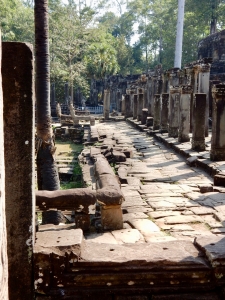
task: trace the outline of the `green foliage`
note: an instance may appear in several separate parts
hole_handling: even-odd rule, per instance
[[[102,79],[107,75],[115,74],[119,72],[123,75],[129,74],[140,73],[154,67],[157,64],[162,63],[164,69],[173,67],[177,16],[178,0],[104,0],[90,1],[88,5],[81,1],[70,0],[67,5],[63,0],[49,0],[49,26],[51,69],[51,81],[55,82],[58,97],[63,98],[65,82],[69,82],[70,86],[81,90],[83,94],[88,95],[90,78]],[[183,64],[195,60],[197,56],[197,47],[198,41],[207,36],[210,30],[210,23],[212,18],[216,19],[218,31],[225,28],[225,0],[186,0],[185,7],[185,14],[183,48]],[[34,43],[34,33],[33,0],[0,0],[0,14],[2,37],[2,41],[24,41]],[[132,38],[134,34],[134,23],[139,35],[139,39],[135,44],[131,45]]]
[[[1,6],[0,14],[2,37],[2,41],[24,41],[28,42],[33,43],[34,39],[34,19],[33,12],[32,8],[28,7],[23,4],[21,0],[0,0],[0,8]]]
[[[92,43],[88,48],[85,58],[88,74],[90,78],[100,79],[104,79],[106,75],[112,75],[117,73],[119,69],[119,65],[118,65],[116,56],[117,52],[116,51],[112,45],[110,45],[110,40],[106,38],[109,36],[107,34],[101,41]]]

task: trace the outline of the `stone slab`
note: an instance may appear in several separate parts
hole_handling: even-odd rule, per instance
[[[201,217],[193,215],[189,215],[191,216],[174,216],[166,217],[165,220],[165,224],[171,225],[172,224],[182,224],[196,222],[203,222],[203,219],[202,221]]]
[[[204,215],[213,214],[214,210],[212,208],[203,206],[200,206],[196,207],[191,207],[190,209],[194,214],[199,215]]]
[[[160,232],[160,230],[158,226],[150,220],[146,219],[135,219],[137,220],[132,220],[128,222],[133,226],[131,227],[133,227],[137,229],[145,236],[147,236],[151,235],[156,232]]]
[[[70,230],[48,231],[37,232],[36,235],[36,240],[35,247],[40,249],[48,249],[51,251],[52,248],[56,248],[61,250],[72,251],[77,253],[77,254],[81,253],[81,249],[83,244],[83,231],[80,229],[70,229]]]
[[[140,265],[140,260],[142,265],[142,266],[150,264],[152,266],[160,264],[161,267],[172,266],[178,268],[182,268],[185,266],[197,267],[197,266],[206,270],[209,269],[205,262],[200,256],[198,251],[191,242],[187,241],[170,241],[170,242],[138,244],[130,245],[115,245],[99,244],[97,248],[94,243],[87,243],[83,249],[81,256],[81,261],[91,262],[99,267],[100,263],[105,265],[109,264],[111,267],[115,264],[122,263],[129,265]]]
[[[123,230],[118,230],[110,232],[112,233],[112,234],[118,242],[120,244],[126,243],[130,243],[145,242],[144,238],[140,232],[136,229],[121,229]]]
[[[89,242],[103,244],[117,244],[119,243],[115,238],[110,232],[105,232],[103,233],[93,233],[89,235],[86,236],[86,242]]]
[[[196,244],[205,254],[211,263],[213,267],[222,266],[220,265],[225,266],[225,238],[222,236],[215,236],[210,239],[210,240],[206,237],[197,238],[195,242],[195,246]]]
[[[130,221],[136,219],[144,219],[148,218],[148,215],[142,212],[137,211],[135,212],[123,214],[123,221],[125,222]]]
[[[176,216],[180,215],[180,213],[176,211],[166,210],[164,211],[153,211],[148,213],[148,214],[151,218],[156,219],[163,218],[169,216]]]

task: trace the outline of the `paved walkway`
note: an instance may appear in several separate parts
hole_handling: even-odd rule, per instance
[[[133,243],[141,243],[158,242],[182,239],[193,241],[195,237],[204,236],[212,237],[216,235],[225,234],[225,195],[224,193],[213,190],[213,181],[211,177],[201,169],[187,165],[186,159],[180,156],[171,150],[166,148],[162,143],[133,128],[125,122],[107,123],[100,123],[96,125],[100,137],[106,135],[103,143],[108,144],[113,144],[119,149],[131,149],[133,152],[133,158],[127,158],[126,162],[119,163],[114,167],[122,183],[122,190],[125,200],[122,205],[123,211],[124,229],[110,232],[100,233],[93,233],[86,236],[87,239],[93,242],[114,244]]]

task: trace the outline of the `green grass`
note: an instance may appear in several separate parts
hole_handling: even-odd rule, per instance
[[[68,152],[66,156],[72,156],[70,155],[77,157],[79,153],[80,154],[83,149],[83,145],[81,144],[74,144],[73,142],[67,141],[65,142],[56,140],[56,156],[60,157],[59,156],[62,151],[62,155],[65,156],[65,152]],[[84,187],[82,179],[82,169],[78,162],[74,166],[72,179],[71,180],[70,182],[66,182],[60,183],[60,189],[63,190],[75,188],[82,188]],[[74,153],[71,153],[71,151],[74,151]]]

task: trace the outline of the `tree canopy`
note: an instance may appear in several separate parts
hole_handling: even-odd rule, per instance
[[[119,73],[123,75],[145,72],[160,63],[164,69],[173,67],[175,43],[178,0],[98,0],[94,1],[74,0],[49,0],[49,27],[51,66],[51,81],[63,86],[66,81],[71,87],[78,88],[87,96],[89,92],[89,79],[102,79],[106,76]],[[186,0],[185,9],[183,48],[183,64],[197,59],[197,47],[198,41],[210,34],[210,23],[214,20],[219,31],[225,27],[225,0]],[[0,16],[3,41],[20,41],[33,43],[34,35],[33,0],[0,0]]]

